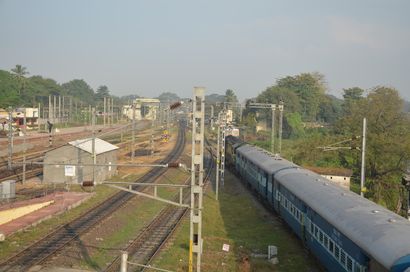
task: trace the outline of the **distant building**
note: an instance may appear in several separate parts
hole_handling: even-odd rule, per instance
[[[138,98],[134,100],[135,110],[135,119],[138,120],[156,120],[159,107],[160,103],[160,100],[156,99],[146,98]],[[133,116],[133,110],[132,105],[124,105],[122,109],[122,111],[123,115],[132,120]]]
[[[45,154],[43,172],[44,177],[42,181],[50,183],[80,183],[84,181],[93,181],[93,167],[92,144],[92,138],[88,138],[70,142],[63,146],[49,151]],[[117,153],[118,147],[96,137],[95,141],[96,163],[99,164],[113,164],[113,166],[95,166],[95,181],[97,182],[104,181],[116,173]],[[54,165],[59,163],[64,164],[74,164],[72,165]],[[81,167],[80,164],[88,164],[85,166]]]
[[[304,167],[318,174],[331,181],[348,190],[350,190],[350,180],[352,175],[352,171],[350,169],[340,168],[334,168],[314,167]]]

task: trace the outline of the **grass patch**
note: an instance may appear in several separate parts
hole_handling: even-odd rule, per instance
[[[201,268],[205,271],[320,271],[315,261],[306,252],[301,243],[282,222],[261,206],[249,193],[235,177],[226,172],[225,186],[220,191],[218,203],[215,199],[215,195],[210,185],[204,197],[203,228],[203,236],[204,242]],[[153,265],[159,267],[176,271],[187,271],[188,257],[189,219],[186,218],[166,250],[158,256]],[[278,245],[279,259],[279,264],[275,265],[270,264],[266,259],[253,258],[251,254],[267,254],[268,245]],[[230,252],[221,251],[224,243],[230,245]]]

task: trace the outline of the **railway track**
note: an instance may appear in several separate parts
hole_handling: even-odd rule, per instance
[[[22,181],[22,177],[23,167],[21,164],[24,160],[23,154],[18,156],[13,156],[12,164],[13,164],[12,170],[7,170],[8,161],[8,157],[0,157],[0,182],[7,180],[11,180]],[[47,147],[42,150],[28,153],[24,156],[27,163],[32,162],[42,162],[44,158],[46,152],[62,146],[66,144],[66,142],[63,143],[54,147]],[[42,165],[29,165],[26,174],[26,178],[31,178],[42,174]],[[116,144],[122,149],[133,142],[131,140],[127,140]],[[119,132],[113,136],[107,141],[115,142],[120,139]],[[134,145],[137,146],[135,147],[149,143],[149,139]],[[161,137],[156,137],[154,140],[158,141]],[[102,140],[107,137],[101,136]],[[78,134],[74,134],[71,136],[78,136]],[[70,139],[75,139],[71,137]]]
[[[184,207],[178,207],[171,205],[167,205],[154,219],[138,236],[135,240],[130,243],[125,250],[130,257],[129,258],[132,262],[144,265],[148,265],[162,248],[178,226],[189,209]],[[210,154],[209,158],[206,162],[207,173],[205,179],[208,182],[214,165],[214,161],[210,147],[208,150]],[[121,257],[117,255],[117,258],[106,268],[105,272],[117,272],[120,268]],[[184,195],[184,203],[187,203],[190,199],[190,194],[187,190]],[[142,266],[137,268],[130,270],[132,271],[146,271]],[[178,201],[179,197],[180,196],[176,195],[174,201]],[[188,183],[191,181],[188,178]]]
[[[125,204],[125,203],[136,195],[124,191],[120,191],[100,204],[87,211],[70,222],[62,226],[56,230],[0,264],[0,271],[27,271],[29,268],[42,262],[79,236],[100,222],[105,218]],[[176,144],[174,148],[161,163],[167,163],[176,160],[183,152],[185,144],[185,132],[183,127],[180,127]],[[161,176],[167,170],[164,168],[154,168],[136,181],[141,183],[146,182],[150,182]],[[139,190],[138,185],[132,188]]]

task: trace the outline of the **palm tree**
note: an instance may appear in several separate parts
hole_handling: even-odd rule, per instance
[[[24,76],[30,73],[27,70],[27,68],[21,65],[17,64],[16,67],[11,69],[11,71],[15,74],[16,78],[20,84],[19,95],[21,94],[22,90],[24,90],[26,85],[26,80]]]

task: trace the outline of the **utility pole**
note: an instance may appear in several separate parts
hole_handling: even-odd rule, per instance
[[[40,113],[41,113],[40,103],[38,103],[38,120],[37,118],[38,122],[38,130],[40,133],[41,129],[41,117]],[[44,115],[43,113],[43,117],[44,119]]]
[[[12,124],[13,120],[12,115],[12,108],[10,107],[8,108],[9,114],[9,119],[8,142],[8,170],[12,170],[12,162],[13,144],[13,130]]]
[[[111,108],[110,106],[111,110],[111,123],[110,121],[111,125],[112,126],[114,122],[114,112],[113,107],[114,109],[114,102],[112,97],[111,100]]]
[[[65,96],[63,96],[62,99],[62,116],[65,127],[67,127],[67,120],[66,116],[65,101]]]
[[[220,181],[222,187],[224,186],[225,162],[225,137],[226,131],[227,117],[225,109],[224,111],[222,111],[219,121],[219,126],[221,127],[220,134]]]
[[[134,153],[135,141],[135,111],[136,111],[135,106],[136,108],[135,101],[132,106],[132,137],[131,154],[131,160],[134,161],[135,151]]]
[[[365,181],[365,157],[366,139],[366,118],[363,118],[363,130],[362,143],[362,147],[361,166],[361,173],[360,190],[360,194],[363,198],[365,189],[364,185]]]
[[[279,142],[278,153],[281,154],[282,140],[283,121],[283,116],[284,106],[282,101],[280,101],[278,106],[279,112]]]
[[[62,122],[61,117],[61,96],[58,96],[58,123],[61,123]]]
[[[96,182],[95,177],[95,170],[96,158],[95,141],[95,109],[93,106],[92,111],[92,147],[93,165],[93,182]]]
[[[214,107],[215,106],[211,105],[211,109],[210,122],[211,129],[212,129],[214,124],[213,125],[214,111]]]
[[[220,122],[221,118],[220,117],[221,113],[222,112],[218,113],[218,122],[217,139],[217,148],[216,171],[216,178],[215,176],[216,184],[216,200],[218,200],[219,196],[219,173],[220,155],[220,131],[221,127]]]
[[[204,88],[200,87],[195,87],[194,90],[192,120],[192,146],[191,159],[192,157],[191,166],[191,188],[190,221],[189,261],[189,272],[193,271],[194,254],[196,257],[196,272],[200,272],[201,268],[202,240],[202,225],[203,193],[203,165],[204,143],[204,118],[205,114],[204,92]]]
[[[271,130],[271,153],[274,154],[274,138],[275,132],[274,134],[275,128],[275,113],[276,105],[272,105],[271,110],[271,116],[272,114],[271,121],[271,127],[272,125]]]
[[[55,121],[57,115],[56,112],[57,106],[56,108],[57,104],[57,98],[54,94],[53,97],[53,123],[57,123]]]
[[[219,196],[219,182],[220,180],[223,187],[224,183],[224,179],[225,159],[225,140],[226,118],[226,111],[223,109],[222,111],[218,113],[218,125],[217,146],[217,154],[216,175],[216,200],[218,200]]]
[[[24,184],[26,180],[26,153],[27,149],[26,144],[26,135],[27,129],[26,108],[24,108],[23,123],[24,127],[23,128],[23,134],[24,132],[23,139],[23,172],[22,183]]]
[[[106,97],[103,97],[103,126],[105,129],[106,123],[106,103],[107,105],[106,100],[107,100]]]

